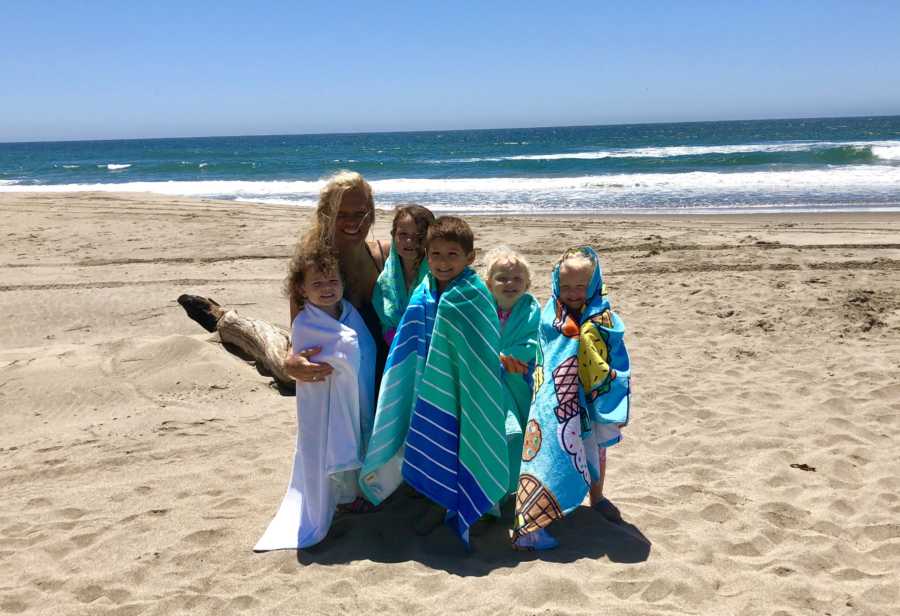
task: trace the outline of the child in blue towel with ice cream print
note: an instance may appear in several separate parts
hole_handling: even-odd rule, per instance
[[[607,449],[621,440],[620,428],[628,422],[630,408],[630,362],[623,338],[625,324],[611,308],[604,284],[598,256],[589,246],[566,251],[555,267],[552,276],[552,295],[541,312],[538,359],[534,374],[534,396],[524,434],[524,442],[516,498],[516,514],[513,532],[513,548],[521,550],[542,550],[557,547],[558,543],[547,530],[548,525],[577,508],[589,493],[591,506],[612,522],[622,521],[618,510],[603,494]]]

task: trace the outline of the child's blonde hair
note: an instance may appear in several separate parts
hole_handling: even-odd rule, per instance
[[[595,263],[588,255],[584,253],[581,247],[574,247],[565,251],[556,264],[560,267],[566,263],[571,263],[574,268],[585,267],[593,269]]]
[[[485,281],[489,280],[496,266],[502,262],[507,262],[520,265],[523,269],[525,273],[526,285],[526,291],[531,287],[531,269],[530,265],[523,255],[506,245],[501,245],[493,248],[486,254],[483,269],[483,277]]]

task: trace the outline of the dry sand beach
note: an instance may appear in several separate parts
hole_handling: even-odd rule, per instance
[[[613,527],[585,507],[557,527],[562,549],[539,555],[510,551],[504,525],[495,523],[474,539],[476,552],[469,555],[444,527],[421,539],[411,525],[425,503],[401,494],[375,515],[338,518],[326,542],[308,551],[255,554],[250,550],[275,512],[288,482],[294,438],[294,403],[187,317],[175,300],[181,292],[207,295],[245,314],[288,325],[288,308],[280,288],[293,241],[309,216],[307,209],[119,194],[1,194],[0,216],[0,614],[504,614],[601,614],[896,615],[900,606],[900,214],[870,214],[564,218],[472,217],[480,249],[505,241],[526,253],[535,265],[537,298],[547,299],[550,265],[566,246],[589,242],[600,251],[613,304],[625,319],[634,366],[634,414],[623,443],[611,451],[607,493],[621,508],[628,524]],[[375,227],[376,238],[388,237],[389,213],[381,213]]]

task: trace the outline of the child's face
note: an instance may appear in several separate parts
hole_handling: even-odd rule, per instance
[[[593,273],[593,269],[590,265],[582,263],[572,263],[564,262],[559,268],[559,297],[563,304],[572,310],[577,311],[582,308],[586,300],[587,289]]]
[[[527,273],[520,262],[507,260],[495,262],[490,276],[488,277],[487,284],[498,306],[504,310],[510,310],[527,289]]]
[[[329,308],[341,301],[343,293],[343,285],[339,273],[333,269],[322,271],[316,268],[311,268],[305,272],[304,279],[301,289],[306,300],[316,306],[323,309]]]
[[[402,259],[409,261],[414,261],[419,259],[423,256],[424,248],[419,230],[414,219],[410,216],[405,216],[397,222],[394,237],[399,254]]]
[[[446,284],[455,278],[469,265],[474,261],[474,252],[466,253],[461,245],[457,242],[440,239],[433,239],[427,249],[427,256],[430,270],[439,283]]]

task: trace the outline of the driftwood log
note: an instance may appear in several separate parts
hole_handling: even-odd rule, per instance
[[[295,384],[295,380],[284,372],[283,362],[290,350],[290,333],[284,329],[261,320],[248,318],[238,314],[235,310],[226,309],[210,298],[186,294],[180,296],[177,301],[185,310],[188,316],[210,332],[217,332],[224,346],[245,360],[254,362],[258,371],[262,374],[274,378],[279,389],[284,392],[293,391]]]

